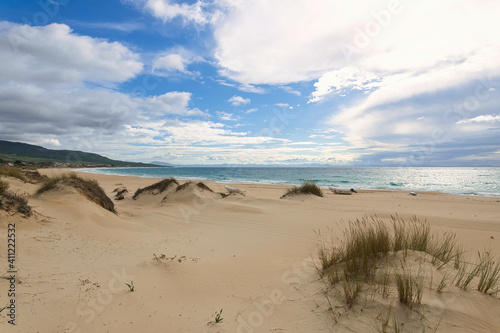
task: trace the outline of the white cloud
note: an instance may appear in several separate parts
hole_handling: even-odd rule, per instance
[[[233,114],[224,112],[222,111],[216,111],[216,114],[219,119],[225,121],[236,121],[239,119],[234,118]]]
[[[379,87],[381,78],[375,74],[361,71],[357,68],[350,66],[348,66],[338,70],[331,71],[321,76],[315,84],[314,83],[315,90],[312,94],[311,98],[308,102],[317,102],[323,99],[326,95],[335,93],[339,94],[348,90],[367,90]]]
[[[457,124],[461,124],[478,123],[493,123],[500,122],[500,115],[482,115],[469,119],[464,119],[457,122]]]
[[[54,24],[32,27],[25,25],[3,22],[0,29],[0,81],[5,82],[10,81],[32,83],[53,83],[76,84],[86,81],[116,83],[125,81],[135,76],[142,71],[143,65],[138,56],[122,44],[75,34],[66,24]]]
[[[149,117],[154,116],[176,115],[185,116],[206,116],[205,113],[196,108],[190,109],[188,105],[191,98],[191,93],[185,92],[169,92],[162,95],[143,98],[137,98],[132,100],[138,109],[142,108]]]
[[[45,139],[41,141],[43,142],[41,143],[51,146],[61,146],[61,142],[60,144],[59,140],[55,139]]]
[[[175,53],[171,54],[168,54],[164,56],[158,57],[153,63],[153,70],[177,71],[183,72],[187,72],[187,65],[189,64],[189,60],[184,58],[182,55]]]
[[[186,21],[191,21],[197,24],[205,24],[209,22],[210,18],[208,13],[203,10],[205,5],[202,1],[198,1],[192,4],[183,3],[179,4],[169,0],[145,0],[144,6],[152,15],[166,22],[167,22],[179,17]]]
[[[258,109],[256,108],[252,108],[247,110],[246,109],[245,113],[248,114],[258,111]]]
[[[250,99],[241,97],[242,96],[236,96],[236,95],[232,97],[227,101],[230,103],[234,106],[238,106],[250,103],[251,101]]]

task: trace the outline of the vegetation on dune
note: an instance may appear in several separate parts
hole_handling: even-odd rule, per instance
[[[140,188],[134,193],[133,198],[133,199],[137,199],[139,195],[144,194],[150,194],[155,195],[163,192],[172,184],[179,185],[178,181],[176,179],[172,178],[166,178],[168,179],[163,179],[163,180],[148,186],[144,188]]]
[[[9,187],[9,183],[8,183],[4,181],[0,180],[0,195],[2,195],[7,191]]]
[[[42,181],[48,177],[42,175],[36,170],[24,170],[18,167],[0,166],[0,175],[5,176],[16,178],[26,183],[30,183],[34,184]]]
[[[433,273],[442,275],[436,284],[436,293],[442,293],[445,288],[453,284],[464,290],[474,287],[478,291],[485,294],[494,294],[498,292],[500,284],[500,263],[486,252],[480,254],[476,260],[464,260],[464,248],[457,242],[455,234],[449,232],[442,235],[432,233],[428,223],[419,221],[416,217],[408,222],[396,216],[391,218],[392,224],[375,217],[366,217],[349,223],[342,240],[320,241],[318,248],[319,265],[318,270],[327,287],[325,294],[330,305],[333,318],[337,321],[339,317],[336,307],[332,306],[331,295],[335,293],[348,309],[355,305],[361,295],[371,294],[372,300],[377,298],[379,303],[390,303],[391,290],[395,290],[395,301],[412,310],[420,309],[426,278],[431,289]],[[387,315],[382,323],[382,332],[389,332],[388,327],[392,327],[393,331],[397,331],[396,321],[391,325]]]
[[[7,211],[15,211],[25,215],[29,217],[32,213],[32,209],[28,204],[28,200],[24,197],[20,195],[8,191],[9,187],[9,183],[4,181],[0,180],[0,208]]]
[[[201,189],[204,190],[211,191],[209,192],[215,193],[214,191],[205,184],[203,182],[199,182],[194,184]],[[193,184],[191,181],[187,181],[187,182],[181,185],[180,185],[176,188],[176,192],[178,192],[186,188],[191,184]]]
[[[287,189],[285,193],[281,196],[283,197],[287,197],[292,195],[303,194],[312,194],[317,196],[322,197],[324,196],[323,192],[319,186],[313,181],[305,181],[300,187],[294,186]]]
[[[68,173],[53,177],[50,177],[43,182],[36,192],[37,196],[52,189],[60,184],[70,186],[74,188],[85,196],[89,200],[114,213],[116,213],[113,202],[105,193],[97,181],[85,179],[80,177],[75,173]]]

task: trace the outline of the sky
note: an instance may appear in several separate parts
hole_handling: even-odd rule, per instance
[[[160,161],[177,165],[298,165],[423,167],[430,166],[500,166],[500,1],[494,0],[195,0],[1,0],[0,5],[0,139],[40,145],[50,149],[69,149],[97,153],[114,159],[142,162]]]

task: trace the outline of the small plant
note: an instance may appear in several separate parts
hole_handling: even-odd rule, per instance
[[[396,271],[395,278],[400,302],[406,305],[411,309],[412,309],[414,305],[420,305],[422,297],[423,289],[422,281],[418,281],[410,272],[405,272],[401,273]]]
[[[282,198],[285,197],[292,195],[301,194],[312,194],[317,196],[322,197],[324,196],[323,192],[319,186],[313,181],[305,181],[300,187],[294,186],[286,190],[286,191],[282,196]]]
[[[478,265],[478,273],[479,281],[478,285],[477,290],[486,294],[490,292],[491,289],[497,286],[500,280],[500,262],[495,263],[489,255],[485,254],[486,255],[480,256],[480,261]]]
[[[9,187],[9,183],[8,183],[4,181],[0,180],[0,195],[2,195],[7,191]]]
[[[450,276],[449,272],[448,272],[444,274],[437,288],[437,292],[440,293],[442,292],[447,285],[449,280]]]
[[[214,322],[215,320],[215,323],[220,323],[224,320],[223,319],[221,316],[223,309],[221,309],[219,313],[216,314],[215,318]]]
[[[131,292],[134,292],[135,291],[135,287],[133,281],[131,281],[130,284],[126,283],[124,283],[126,286],[127,284],[127,286]]]

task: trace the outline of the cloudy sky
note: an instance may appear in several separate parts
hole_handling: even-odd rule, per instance
[[[53,149],[72,149],[98,153],[112,158],[133,161],[162,161],[174,164],[317,164],[351,166],[500,166],[500,2],[496,0],[352,0],[85,0],[2,0],[0,4],[0,139],[37,144]]]

